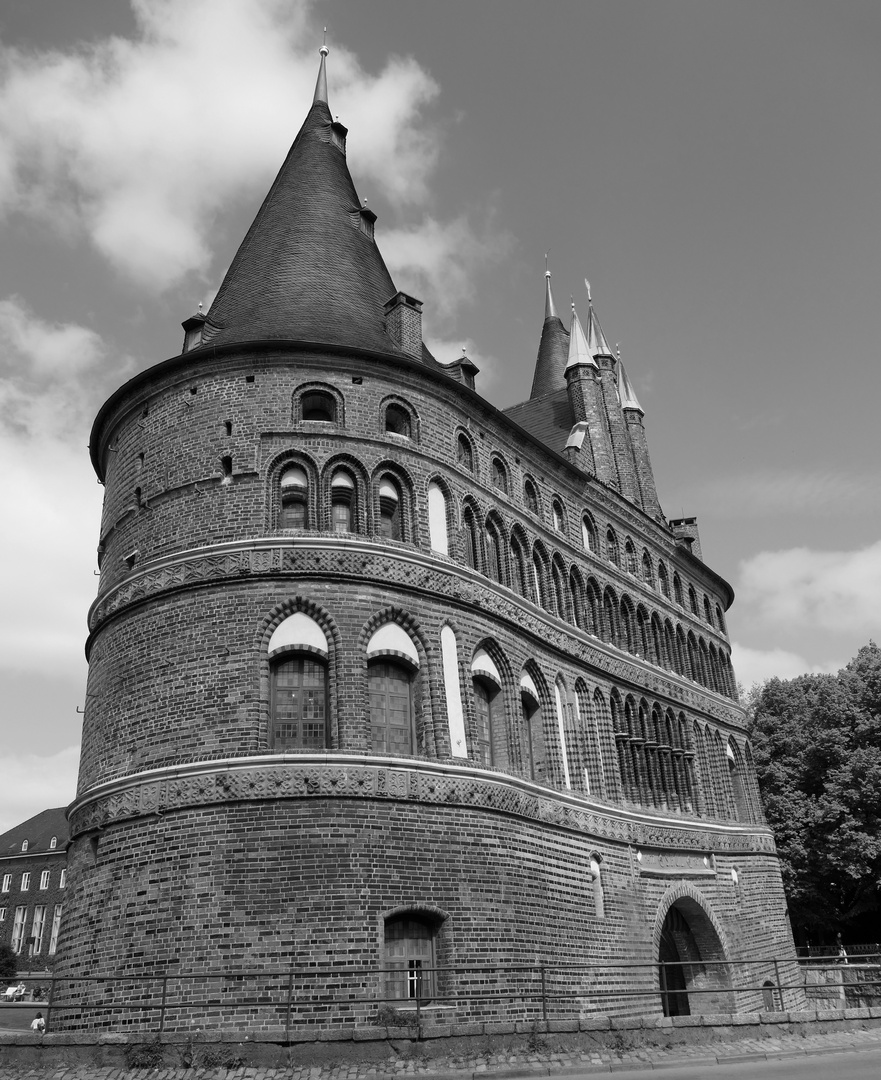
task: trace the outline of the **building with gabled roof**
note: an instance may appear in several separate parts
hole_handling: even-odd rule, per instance
[[[16,954],[19,971],[23,973],[43,971],[53,962],[56,952],[66,887],[68,825],[64,807],[43,811],[0,835],[0,945],[6,945]]]
[[[346,130],[329,112],[323,47],[315,99],[209,310],[186,319],[182,352],[133,377],[100,408],[90,451],[105,496],[99,547],[100,589],[89,614],[89,677],[78,794],[69,810],[71,891],[60,946],[60,982],[55,1027],[145,1026],[164,982],[165,1029],[220,1025],[304,1033],[374,1024],[389,1003],[441,1022],[541,1019],[540,973],[553,969],[554,1015],[713,1013],[762,1006],[736,962],[760,956],[774,979],[793,955],[774,843],[762,815],[724,619],[733,590],[702,561],[695,518],[667,521],[658,500],[640,403],[588,300],[585,330],[573,307],[567,328],[554,306],[548,277],[531,398],[500,411],[476,391],[477,367],[465,356],[441,363],[422,344],[422,302],[394,284],[378,248],[374,215],[359,200],[346,163]]]

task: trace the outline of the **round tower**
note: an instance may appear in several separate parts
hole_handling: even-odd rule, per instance
[[[328,111],[323,49],[315,100],[210,309],[186,320],[183,352],[134,377],[103,405],[93,430],[90,454],[106,490],[100,540],[101,587],[90,613],[89,677],[78,795],[70,810],[69,886],[59,947],[56,1027],[154,1026],[161,998],[166,1030],[222,1024],[287,1032],[374,1023],[383,1006],[437,1008],[437,1022],[539,1017],[538,971],[554,966],[555,988],[579,1014],[683,1011],[720,1012],[752,1000],[710,965],[701,995],[688,993],[700,962],[792,952],[773,841],[761,815],[723,618],[732,590],[674,535],[661,514],[563,454],[573,423],[609,419],[573,416],[562,346],[555,375],[544,352],[540,395],[502,413],[476,394],[471,361],[442,365],[421,344],[421,302],[395,288],[376,243],[373,215],[359,201],[346,164],[345,129]],[[676,954],[683,986],[660,985],[657,963]],[[601,991],[583,974],[585,964],[606,965]],[[628,425],[614,422],[605,444],[623,447]]]

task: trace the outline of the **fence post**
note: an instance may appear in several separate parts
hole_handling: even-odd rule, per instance
[[[293,983],[294,971],[292,966],[289,973],[287,992],[286,1015],[286,1022],[285,1026],[286,1038],[286,1042],[290,1044],[290,1032],[293,988]]]
[[[781,1011],[785,1011],[785,1005],[784,990],[781,978],[779,964],[776,955],[773,959],[775,974],[778,990],[780,1007]]]
[[[546,969],[543,964],[540,969],[541,981],[542,1012],[544,1025],[547,1025],[548,1020],[547,1005]]]
[[[168,974],[164,974],[162,977],[162,989],[159,1032],[160,1036],[164,1033],[165,1023],[165,1018],[167,995]]]
[[[417,1036],[418,1039],[421,1039],[422,1032],[421,1027],[421,998],[417,994],[416,1003]]]
[[[665,963],[659,961],[657,965],[658,971],[662,1010],[663,1015],[667,1016],[668,998]]]
[[[52,1000],[53,1002],[55,987],[55,978],[54,974],[50,978],[50,985],[48,997],[46,1005],[46,1012],[44,1032],[49,1032],[51,1021]]]

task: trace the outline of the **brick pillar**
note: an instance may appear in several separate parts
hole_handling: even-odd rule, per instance
[[[641,412],[634,408],[625,408],[623,411],[630,439],[642,507],[651,517],[659,518],[662,514],[657,494]]]
[[[635,503],[640,504],[640,494],[632,446],[628,429],[618,395],[617,384],[616,361],[614,357],[600,354],[596,359],[600,369],[600,379],[614,462],[615,478],[621,493]]]

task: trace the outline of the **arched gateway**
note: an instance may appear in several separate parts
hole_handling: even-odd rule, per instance
[[[670,896],[656,936],[659,986],[664,1016],[716,1013],[735,1011],[727,960],[719,930],[700,897],[690,890],[679,895]]]

